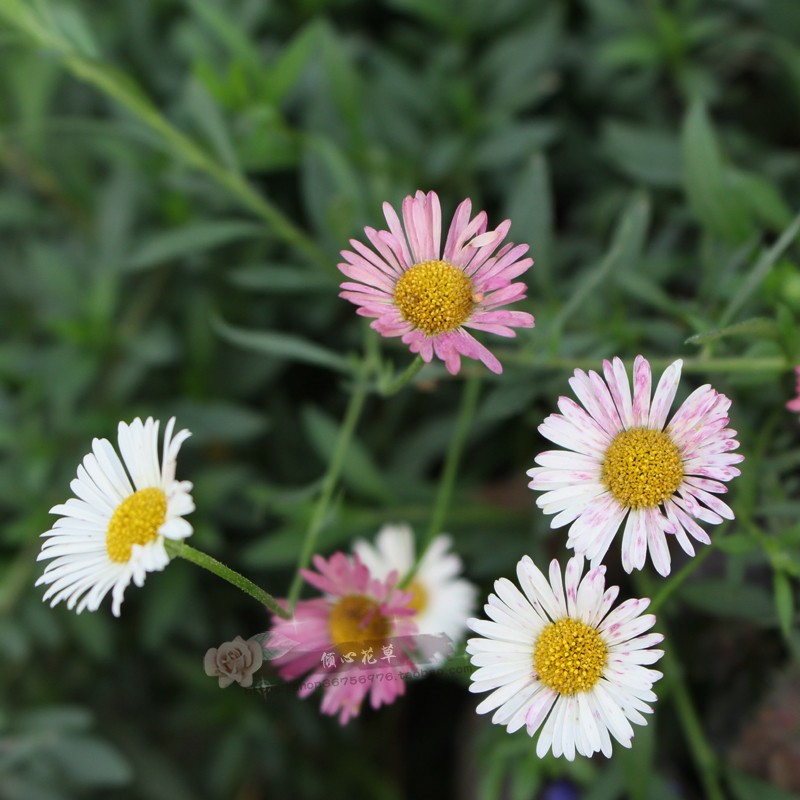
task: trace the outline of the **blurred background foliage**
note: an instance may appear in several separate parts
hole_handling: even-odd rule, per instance
[[[800,427],[783,405],[795,394],[791,369],[800,359],[798,246],[800,195],[800,5],[794,0],[302,0],[0,1],[0,620],[0,796],[1,800],[396,797],[647,799],[704,797],[693,751],[675,711],[687,687],[731,798],[784,800],[800,790],[800,647],[794,602],[800,559]],[[669,633],[673,659],[651,724],[611,760],[539,761],[525,732],[512,736],[476,715],[463,681],[431,676],[389,709],[364,714],[344,729],[287,690],[262,698],[234,687],[223,692],[201,670],[206,648],[267,629],[267,615],[214,578],[179,562],[127,595],[122,618],[47,609],[34,587],[39,539],[93,436],[114,437],[118,419],[174,415],[194,432],[179,466],[179,476],[195,481],[194,542],[280,595],[286,591],[340,421],[366,327],[336,295],[338,251],[367,224],[381,226],[380,202],[395,202],[418,188],[438,190],[448,215],[465,195],[497,221],[512,217],[511,239],[530,243],[535,266],[525,278],[538,327],[497,348],[506,374],[486,377],[447,525],[482,595],[526,553],[540,560],[564,556],[563,539],[536,510],[523,473],[545,444],[536,432],[576,366],[599,368],[602,357],[648,355],[659,370],[677,356],[686,359],[680,399],[707,380],[733,398],[732,419],[747,459],[729,497],[738,519],[713,531],[714,545],[684,574],[678,553],[657,628]],[[390,520],[426,525],[462,382],[432,365],[399,397],[370,397],[319,547],[328,553]],[[401,369],[410,358],[403,346],[369,340]],[[642,589],[612,564],[609,575],[630,596]]]

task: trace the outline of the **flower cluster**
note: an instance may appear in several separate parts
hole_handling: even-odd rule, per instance
[[[338,714],[342,725],[357,715],[367,694],[374,709],[405,694],[404,675],[421,671],[440,663],[452,650],[453,643],[462,637],[475,602],[476,588],[460,577],[461,559],[449,552],[450,538],[443,535],[436,537],[424,555],[413,578],[404,590],[398,583],[411,570],[416,558],[412,530],[406,525],[387,525],[379,532],[374,546],[362,540],[356,541],[352,557],[338,552],[327,561],[318,555],[313,561],[317,571],[303,571],[306,581],[324,593],[324,597],[299,601],[290,620],[275,619],[272,631],[296,643],[293,648],[272,662],[286,680],[304,677],[299,696],[305,697],[321,684],[325,690],[321,708],[323,714]]]
[[[728,427],[730,400],[707,384],[693,390],[670,417],[680,383],[682,361],[668,365],[654,387],[650,363],[640,354],[633,362],[631,378],[621,358],[602,361],[602,372],[576,370],[569,382],[576,400],[564,395],[538,429],[542,436],[559,447],[539,453],[528,473],[537,504],[555,528],[567,527],[566,547],[574,551],[563,572],[555,559],[545,575],[527,555],[517,562],[516,583],[500,577],[483,608],[487,619],[473,618],[477,589],[465,579],[450,536],[430,535],[419,555],[410,526],[384,525],[373,542],[355,540],[352,551],[301,562],[300,575],[319,595],[309,599],[277,601],[252,583],[182,542],[193,532],[184,517],[194,510],[191,482],[176,480],[177,455],[189,433],[168,420],[159,454],[159,421],[119,423],[117,449],[106,439],[95,439],[70,486],[75,496],[50,510],[59,517],[45,534],[39,559],[49,561],[37,583],[47,585],[44,600],[94,612],[110,591],[116,617],[130,582],[142,587],[147,573],[164,569],[172,556],[181,555],[221,575],[268,606],[274,617],[267,639],[238,637],[206,652],[203,668],[221,685],[254,686],[254,674],[266,664],[285,681],[300,681],[301,698],[323,686],[322,711],[344,724],[359,714],[366,699],[375,710],[405,694],[408,676],[421,676],[453,654],[468,627],[476,634],[465,646],[473,667],[470,691],[488,694],[476,708],[512,733],[524,727],[530,736],[538,734],[537,755],[612,755],[612,740],[628,748],[634,735],[632,724],[645,725],[661,673],[650,668],[663,654],[648,599],[628,599],[614,607],[620,589],[606,585],[606,560],[621,529],[621,565],[627,573],[644,568],[648,558],[662,577],[671,573],[670,536],[688,556],[711,539],[703,527],[733,519],[733,511],[722,499],[741,462],[735,431]],[[458,205],[442,248],[442,213],[437,194],[417,192],[402,202],[402,219],[388,203],[383,206],[388,230],[364,229],[369,246],[354,239],[343,253],[341,295],[384,337],[398,337],[426,363],[437,357],[452,375],[459,372],[463,355],[500,374],[501,363],[470,331],[514,337],[516,328],[534,327],[532,315],[505,307],[525,298],[526,285],[518,280],[532,264],[527,246],[507,243],[508,219],[490,231],[485,211],[473,216],[469,199]],[[800,397],[786,406],[800,411]]]

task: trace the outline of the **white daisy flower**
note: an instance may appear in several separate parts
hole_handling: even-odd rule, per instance
[[[410,605],[416,612],[413,618],[419,634],[445,635],[455,643],[463,638],[468,617],[474,612],[477,590],[475,586],[461,577],[462,563],[458,555],[450,551],[452,540],[448,535],[438,535],[431,543],[424,555],[413,579],[405,589],[413,595]],[[353,549],[375,578],[384,579],[394,570],[400,580],[411,568],[415,561],[415,543],[411,527],[403,524],[387,524],[380,530],[373,545],[363,540],[356,540]],[[420,639],[422,651],[427,639]],[[433,647],[434,639],[429,642]]]
[[[471,692],[492,692],[476,709],[479,714],[495,711],[491,722],[506,726],[510,734],[525,725],[531,737],[542,727],[535,752],[542,758],[551,748],[554,756],[573,760],[576,752],[587,757],[598,751],[609,757],[612,751],[611,736],[625,747],[630,747],[634,733],[630,723],[646,725],[643,713],[653,713],[648,703],[657,700],[651,686],[663,675],[644,666],[656,662],[664,653],[650,648],[664,640],[658,633],[644,634],[656,623],[654,615],[642,615],[650,599],[630,599],[610,611],[619,587],[605,588],[605,566],[594,567],[581,581],[584,558],[576,555],[568,561],[563,584],[558,561],[551,561],[548,581],[527,555],[517,564],[517,576],[522,592],[509,579],[499,578],[484,610],[491,620],[469,619],[468,626],[482,637],[468,640],[467,649],[474,667]]]
[[[692,557],[695,551],[689,537],[707,545],[711,540],[696,520],[715,525],[734,518],[733,510],[716,495],[728,492],[724,483],[741,474],[734,465],[742,461],[735,430],[727,428],[730,400],[706,384],[693,391],[667,423],[667,417],[679,386],[682,361],[678,359],[664,371],[651,402],[651,368],[645,357],[636,357],[633,372],[633,396],[622,360],[603,361],[603,375],[577,370],[569,383],[584,408],[566,396],[557,403],[561,414],[550,415],[538,429],[544,437],[567,449],[542,452],[534,459],[539,466],[529,470],[530,488],[544,492],[536,501],[545,514],[554,514],[551,527],[569,526],[567,546],[587,556],[595,566],[602,560],[624,520],[621,561],[626,572],[643,568],[648,550],[656,570],[665,577],[671,570],[671,558],[665,534],[674,534],[681,548]]]
[[[35,585],[48,584],[43,599],[53,605],[66,600],[68,609],[95,611],[108,591],[113,590],[113,614],[118,617],[125,590],[131,581],[141,588],[147,572],[162,570],[170,560],[163,539],[183,540],[192,534],[192,526],[182,517],[194,510],[190,482],[175,480],[176,460],[181,445],[191,434],[183,429],[173,436],[174,418],[169,420],[165,429],[161,464],[158,453],[158,422],[149,417],[144,423],[137,417],[131,424],[119,422],[118,443],[122,461],[108,439],[93,439],[92,452],[85,456],[70,487],[76,496],[52,508],[50,513],[60,515],[50,530],[41,535],[46,538],[37,560],[52,559]]]

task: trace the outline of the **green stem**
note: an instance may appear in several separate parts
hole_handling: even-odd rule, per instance
[[[394,395],[406,386],[419,372],[425,364],[421,356],[417,355],[416,357],[403,372],[385,383],[379,384],[378,391],[384,397],[388,397]]]
[[[286,619],[290,618],[290,613],[281,607],[277,602],[274,597],[245,577],[214,558],[181,541],[166,539],[164,541],[167,552],[170,556],[182,558],[211,572],[247,594],[265,606],[274,613]]]
[[[718,764],[716,756],[705,734],[685,679],[682,665],[673,652],[671,642],[672,638],[667,628],[665,620],[662,616],[658,621],[657,628],[664,634],[664,655],[661,663],[674,699],[679,719],[702,784],[707,800],[726,800],[720,784]],[[635,576],[635,582],[640,596],[652,596],[653,582],[645,575],[640,573]],[[649,611],[661,604],[669,593],[665,587],[650,606]],[[690,573],[685,568],[670,580],[676,584],[675,589]],[[710,552],[711,546],[700,552]],[[697,556],[691,561],[696,562],[701,556]]]
[[[368,369],[366,362],[362,362],[346,412],[329,466],[324,478],[321,493],[313,512],[305,537],[297,569],[288,594],[288,604],[290,611],[294,610],[303,582],[301,571],[307,567],[311,558],[337,483],[343,467],[349,446],[362,410],[367,392],[367,382],[366,378]]]
[[[705,797],[709,800],[725,800],[725,795],[722,790],[719,780],[717,758],[706,737],[685,680],[682,666],[672,652],[671,647],[665,647],[663,662],[664,670],[669,677],[670,684],[679,718],[704,789]],[[664,626],[661,622],[659,626],[663,632]],[[668,633],[664,630],[665,638],[669,638]]]
[[[649,613],[655,613],[664,603],[706,559],[713,550],[713,544],[703,547],[682,569],[675,573],[667,580],[663,583],[660,591],[654,595],[653,599],[648,609]]]
[[[54,51],[59,56],[64,67],[78,79],[90,85],[124,108],[145,125],[179,158],[188,165],[204,173],[238,199],[245,207],[265,221],[275,235],[301,252],[313,262],[329,269],[335,269],[330,258],[309,236],[260,193],[236,170],[225,167],[194,140],[173,125],[127,74],[102,61],[85,57],[76,49],[71,41],[49,25],[46,15],[34,12],[21,0],[0,0],[0,15],[32,39],[37,45]]]
[[[743,358],[704,358],[674,356],[670,357],[647,358],[653,370],[662,370],[679,358],[683,359],[682,373],[738,373],[761,372],[779,372],[792,371],[795,365],[782,356]],[[600,357],[594,359],[566,357],[539,358],[523,351],[505,350],[498,354],[502,359],[503,363],[520,364],[533,369],[569,370],[580,369],[587,370],[592,369],[597,370],[601,363]]]
[[[480,377],[472,376],[466,380],[454,432],[450,444],[441,478],[439,484],[434,508],[427,530],[418,550],[417,558],[408,573],[404,576],[399,585],[402,588],[406,587],[412,580],[428,548],[435,536],[441,532],[445,522],[452,496],[461,456],[476,409],[481,385]]]

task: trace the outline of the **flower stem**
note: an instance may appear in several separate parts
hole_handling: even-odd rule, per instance
[[[652,370],[662,370],[679,358],[683,359],[682,373],[737,373],[784,372],[793,370],[795,365],[783,356],[745,357],[724,357],[718,358],[677,356],[648,358]],[[502,352],[503,363],[522,365],[529,369],[573,370],[575,369],[596,370],[601,363],[601,359],[588,359],[584,357],[538,357],[522,351],[508,349]]]
[[[190,546],[184,542],[168,539],[164,540],[166,551],[170,556],[183,558],[211,572],[255,599],[274,613],[286,619],[290,618],[290,614],[278,604],[274,597],[245,577],[209,555]]]
[[[399,585],[402,588],[406,587],[413,578],[428,548],[435,536],[441,533],[449,508],[461,456],[475,412],[480,391],[480,376],[471,376],[465,382],[459,411],[438,489],[434,509],[427,530],[418,550],[417,558],[408,573],[404,576]]]
[[[713,549],[713,544],[704,547],[680,570],[672,575],[671,577],[661,584],[662,588],[655,594],[651,603],[648,609],[649,613],[655,613],[663,604],[705,560],[711,553]]]
[[[357,375],[355,386],[352,393],[329,466],[323,480],[322,489],[307,529],[297,569],[288,594],[288,608],[293,613],[303,582],[301,571],[308,566],[319,534],[345,461],[348,449],[363,407],[368,387],[366,378],[369,367],[365,359]]]
[[[394,395],[402,389],[414,378],[424,365],[424,361],[418,354],[416,357],[401,374],[378,384],[378,391],[384,397],[388,397]]]
[[[685,680],[682,666],[669,647],[664,646],[665,654],[662,662],[669,680],[679,718],[689,745],[690,750],[704,788],[704,796],[710,800],[726,800],[719,781],[717,759],[706,737]],[[659,627],[664,628],[662,622]],[[669,638],[665,630],[665,637]]]
[[[662,645],[664,652],[662,664],[664,672],[674,699],[676,710],[704,790],[704,796],[709,800],[725,800],[725,795],[721,788],[717,758],[705,734],[685,679],[682,665],[674,653],[671,643],[671,637],[663,617],[658,620],[657,626],[665,637]],[[640,596],[652,596],[653,582],[646,576],[640,573],[634,577]],[[651,604],[648,611],[660,605],[672,591],[665,587]],[[685,568],[671,579],[675,589],[691,573]],[[701,555],[706,552],[710,552],[710,546],[691,561],[702,561]]]

